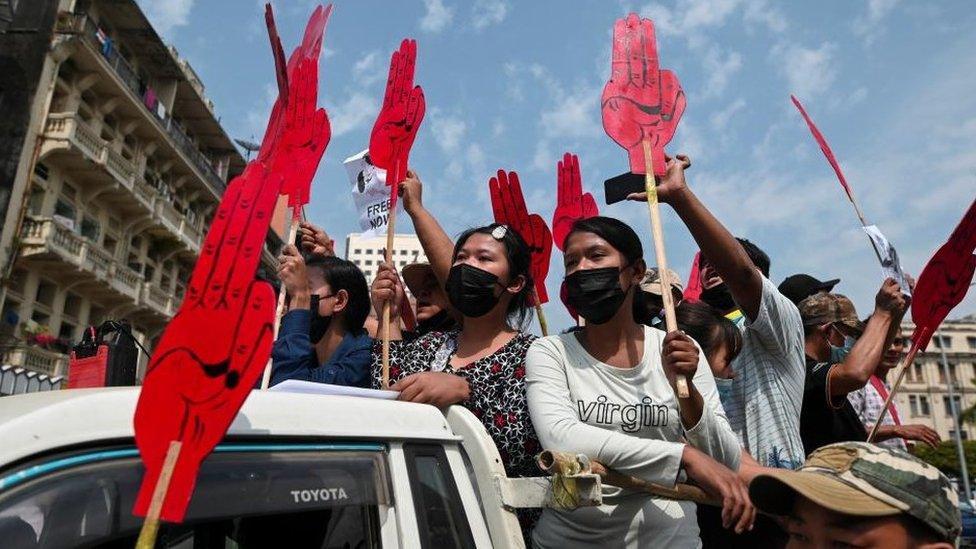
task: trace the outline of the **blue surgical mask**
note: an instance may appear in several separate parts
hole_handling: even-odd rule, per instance
[[[832,345],[830,347],[830,362],[833,364],[842,362],[848,355],[856,342],[855,338],[849,336],[845,336],[843,346],[839,347]]]
[[[716,388],[724,409],[729,409],[732,403],[731,399],[732,395],[733,382],[733,378],[715,378]]]

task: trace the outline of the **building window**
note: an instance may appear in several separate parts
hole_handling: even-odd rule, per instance
[[[76,217],[76,211],[74,205],[63,198],[59,197],[56,202],[55,207],[54,214],[63,218],[73,224]]]
[[[943,336],[939,337],[934,337],[932,340],[936,348],[943,348],[947,349],[951,348],[951,336]]]
[[[960,438],[964,441],[968,439],[968,433],[965,429],[961,431],[960,432]],[[951,439],[955,439],[956,433],[957,432],[953,429],[949,429],[949,438]]]
[[[919,415],[918,402],[918,398],[914,395],[909,395],[909,399],[910,413],[912,417],[916,417]]]
[[[35,301],[40,303],[48,307],[52,307],[57,289],[56,285],[50,282],[41,279],[37,287],[37,291],[35,295]]]
[[[58,334],[58,338],[70,341],[73,343],[76,326],[71,323],[62,321]]]
[[[969,349],[972,350],[976,350],[976,337],[971,336],[967,336],[967,344]]]
[[[371,260],[365,260],[365,265],[370,266],[374,265],[373,264],[373,261]]]
[[[923,383],[923,368],[922,363],[914,362],[911,368],[908,373],[910,381],[918,383]]]
[[[29,210],[32,215],[39,216],[43,214],[43,204],[46,192],[41,188],[36,186],[31,188],[29,200]]]
[[[943,402],[945,415],[949,417],[953,417],[952,408],[951,410],[950,400],[948,396],[943,396],[942,398]],[[961,410],[961,397],[955,394],[954,399],[957,410]]]
[[[97,243],[100,235],[100,223],[95,219],[86,215],[82,219],[80,235],[88,238],[93,242]]]
[[[957,369],[957,365],[954,363],[948,363],[945,368],[940,364],[938,368],[939,374],[939,380],[940,384],[946,384],[946,368],[949,372],[949,378],[953,384],[958,384]]]
[[[362,249],[355,249],[354,252],[354,254],[362,254]]]
[[[365,253],[367,254],[365,255],[373,255],[374,250],[372,249],[366,249]]]
[[[919,411],[921,416],[929,416],[931,413],[928,396],[919,396]]]
[[[49,177],[49,168],[45,164],[41,162],[36,162],[34,169],[34,173],[40,178],[46,181]]]
[[[399,254],[405,256],[408,255],[408,251],[404,249],[401,249]]]

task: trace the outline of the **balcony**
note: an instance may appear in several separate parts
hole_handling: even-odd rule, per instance
[[[68,355],[26,344],[13,344],[4,347],[0,352],[0,364],[20,367],[52,377],[65,375],[67,371]]]
[[[156,285],[151,283],[143,283],[141,297],[141,302],[161,315],[170,317],[174,315],[179,304],[173,296],[164,291]]]
[[[143,93],[144,87],[133,68],[113,47],[105,45],[99,35],[99,28],[84,13],[60,14],[57,27],[59,33],[79,36],[117,77],[121,83],[132,95],[131,99],[148,115],[171,140],[177,150],[182,153],[188,165],[192,167],[208,185],[216,197],[220,197],[226,187],[226,183],[216,171],[209,159],[198,149],[186,132],[169,114],[161,115],[147,107]]]
[[[152,215],[157,222],[168,230],[190,250],[197,255],[202,243],[202,230],[186,222],[186,217],[178,213],[171,202],[162,198],[156,190],[138,174],[136,165],[114,150],[103,140],[75,113],[53,113],[48,116],[44,130],[44,137],[54,142],[64,142],[78,150],[87,158],[107,171],[117,183],[129,191],[143,208]]]

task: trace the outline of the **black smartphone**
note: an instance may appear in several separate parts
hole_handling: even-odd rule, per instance
[[[627,172],[604,181],[606,205],[610,205],[625,200],[631,193],[645,192],[645,175]]]

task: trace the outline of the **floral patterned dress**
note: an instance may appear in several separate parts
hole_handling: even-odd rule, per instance
[[[535,456],[541,449],[528,413],[524,380],[525,372],[525,354],[536,336],[520,332],[494,353],[461,368],[446,367],[443,371],[461,376],[469,382],[470,396],[468,400],[460,403],[473,413],[482,423],[497,446],[507,473],[511,477],[539,476],[540,472],[535,464]],[[435,364],[444,362],[452,352],[445,354],[457,337],[459,330],[448,332],[432,332],[410,342],[390,341],[390,384],[412,374],[437,370]],[[375,340],[374,345],[372,372],[372,386],[379,389],[381,382],[381,340]]]

